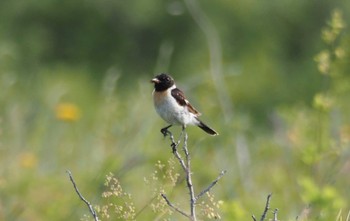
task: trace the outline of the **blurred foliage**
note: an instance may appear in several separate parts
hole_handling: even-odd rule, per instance
[[[228,118],[222,117],[228,115],[218,100],[219,89],[211,72],[213,55],[208,47],[210,41],[188,7],[189,0],[142,1],[40,0],[17,1],[1,0],[0,5],[0,181],[0,220],[77,220],[89,212],[76,195],[65,173],[67,169],[71,170],[82,193],[93,205],[124,205],[137,220],[151,220],[160,219],[181,220],[181,216],[168,210],[156,193],[166,189],[169,198],[185,206],[188,199],[184,191],[183,175],[179,166],[173,163],[168,141],[163,139],[159,131],[164,124],[155,113],[151,99],[152,85],[148,83],[150,78],[162,70],[173,74],[179,87],[185,90],[189,99],[203,114],[203,119],[221,134],[217,137],[208,137],[196,128],[188,127],[189,140],[196,191],[203,189],[225,168],[228,172],[201,205],[209,211],[202,218],[220,217],[224,220],[251,220],[251,214],[261,214],[268,193],[273,192],[271,208],[279,208],[279,219],[287,220],[347,220],[346,215],[349,210],[350,134],[350,75],[350,37],[348,32],[350,3],[344,0],[326,1],[285,0],[281,1],[199,1],[199,8],[219,38],[221,73],[233,111]],[[100,196],[105,192],[124,193],[126,200]],[[111,189],[112,182],[123,190]],[[110,180],[109,185],[104,186],[106,175]],[[173,132],[179,134],[179,128],[173,127]],[[119,215],[109,211],[111,218]]]

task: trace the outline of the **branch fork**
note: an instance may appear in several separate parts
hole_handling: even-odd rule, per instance
[[[270,209],[270,202],[272,195],[272,193],[269,193],[267,197],[265,207],[260,219],[260,221],[264,221],[266,218],[267,213]],[[278,208],[274,209],[272,213],[273,213],[273,217],[272,221],[278,221],[277,217],[278,209],[276,209]],[[253,221],[257,221],[256,217],[253,214],[252,217]]]
[[[223,176],[226,172],[226,170],[222,171],[219,175],[207,188],[203,190],[196,196],[195,193],[192,178],[191,164],[191,160],[187,145],[188,136],[186,132],[185,127],[183,127],[178,141],[175,141],[174,137],[170,131],[166,129],[161,131],[164,136],[170,135],[169,136],[171,143],[172,152],[175,157],[179,162],[182,168],[186,175],[186,182],[190,197],[190,213],[187,213],[177,207],[172,203],[170,201],[164,193],[161,194],[162,198],[165,200],[169,207],[173,208],[177,212],[188,218],[192,221],[197,221],[196,212],[196,204],[199,199],[205,194],[210,191]],[[183,143],[182,148],[185,156],[184,159],[178,151],[178,147],[180,143],[182,135],[183,137]]]

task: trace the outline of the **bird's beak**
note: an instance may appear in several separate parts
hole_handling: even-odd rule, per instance
[[[154,83],[159,83],[160,81],[156,78],[154,78],[149,82]]]

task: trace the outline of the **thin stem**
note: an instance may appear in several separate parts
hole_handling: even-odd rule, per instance
[[[266,217],[266,215],[268,211],[270,208],[270,201],[272,194],[271,192],[270,194],[268,194],[265,207],[264,211],[261,217],[260,221],[264,221]]]
[[[169,206],[179,213],[191,219],[191,216],[186,213],[180,209],[178,208],[169,201],[165,194],[162,193],[161,195],[168,205]]]
[[[273,218],[274,216],[273,221],[278,221],[277,215],[278,211],[277,207],[273,212]]]
[[[197,220],[196,215],[196,209],[195,211],[196,205],[196,198],[192,181],[191,163],[191,159],[188,151],[187,144],[188,135],[187,135],[186,131],[182,130],[184,131],[184,139],[183,150],[185,154],[186,160],[186,167],[187,169],[185,170],[186,174],[186,178],[187,186],[189,190],[190,198],[190,208],[192,220],[195,221]]]
[[[73,178],[72,173],[68,170],[66,171],[69,177],[71,182],[72,182],[74,188],[80,199],[88,206],[89,210],[93,217],[95,221],[99,221],[99,219],[96,212],[93,208],[93,207],[90,202],[85,199],[78,189],[76,184]]]
[[[172,151],[174,155],[178,160],[180,164],[184,171],[188,170],[187,169],[187,166],[186,166],[184,161],[181,156],[177,150],[177,146],[179,145],[180,141],[180,140],[176,142],[175,141],[174,137],[170,131],[167,131],[167,133],[169,136],[172,143],[171,145],[172,149]]]
[[[195,194],[194,188],[192,180],[191,162],[191,158],[189,153],[187,144],[188,136],[184,127],[183,126],[181,134],[178,141],[175,141],[174,137],[170,131],[167,130],[162,134],[169,135],[171,142],[172,152],[177,160],[178,160],[182,168],[186,175],[186,182],[190,197],[190,215],[184,212],[178,208],[173,205],[167,198],[165,194],[161,194],[161,195],[170,207],[176,211],[190,219],[192,221],[197,221],[196,212],[196,203],[199,198],[207,192],[222,178],[226,171],[222,171],[218,177],[205,189],[197,196]],[[183,135],[183,148],[185,159],[179,153],[177,148],[180,142]]]
[[[227,171],[225,170],[223,170],[215,180],[205,189],[200,193],[198,194],[196,198],[197,200],[201,197],[206,193],[212,189],[210,188],[213,188],[220,179],[224,176]]]
[[[270,208],[270,202],[272,194],[273,193],[269,193],[267,197],[266,204],[262,215],[260,219],[260,221],[264,221],[266,217],[267,213]],[[252,215],[252,217],[253,221],[257,221],[256,217],[254,216],[256,215]],[[277,209],[276,209],[274,214],[276,219],[277,219]]]

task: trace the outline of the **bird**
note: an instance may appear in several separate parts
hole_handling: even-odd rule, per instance
[[[219,134],[216,131],[208,126],[204,123],[198,118],[202,114],[194,108],[186,98],[184,94],[181,90],[176,87],[174,79],[170,75],[166,73],[162,73],[151,79],[151,83],[154,83],[153,100],[156,111],[160,116],[164,120],[171,125],[165,127],[161,129],[161,133],[166,136],[168,132],[168,128],[174,125],[181,125],[184,131],[187,125],[193,125],[197,126],[210,135],[215,136]]]

